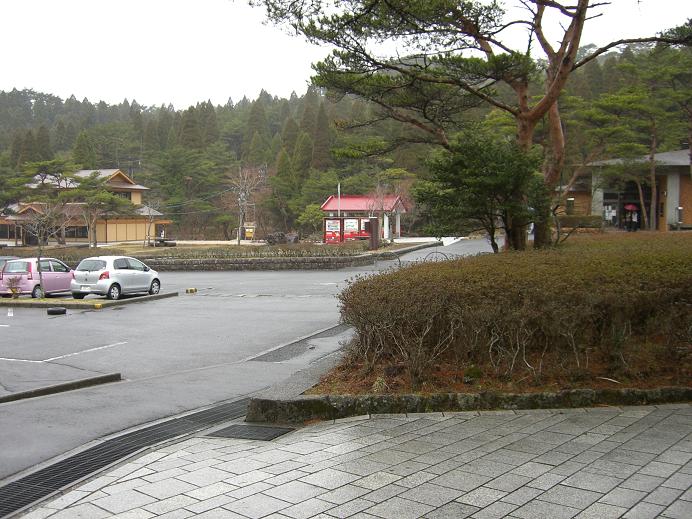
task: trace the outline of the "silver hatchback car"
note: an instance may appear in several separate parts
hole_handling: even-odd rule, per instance
[[[70,287],[74,299],[83,299],[87,294],[105,295],[108,299],[117,300],[124,294],[144,293],[155,294],[159,293],[161,285],[158,273],[137,259],[125,256],[100,256],[83,259],[76,268]]]

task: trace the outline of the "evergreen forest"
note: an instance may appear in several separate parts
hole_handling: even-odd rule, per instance
[[[424,207],[414,201],[415,186],[431,178],[429,158],[440,151],[440,146],[410,126],[388,117],[376,103],[311,85],[303,95],[292,94],[288,99],[275,97],[263,90],[257,99],[214,105],[208,100],[182,110],[169,106],[143,106],[127,99],[116,105],[71,97],[64,100],[49,93],[26,90],[0,91],[0,204],[5,206],[21,195],[7,187],[34,163],[59,159],[79,169],[122,169],[137,182],[150,188],[144,201],[174,221],[173,233],[180,239],[232,239],[238,220],[239,205],[237,183],[244,174],[255,171],[259,179],[249,194],[245,220],[256,222],[258,236],[276,231],[300,231],[303,236],[319,233],[322,218],[318,206],[341,185],[342,194],[391,193],[402,195],[410,209],[403,222],[403,233],[417,234],[431,231]],[[634,157],[688,146],[692,132],[692,49],[639,44],[604,54],[573,71],[559,101],[567,142],[567,156],[560,186],[578,183],[588,162],[613,157]],[[458,132],[474,125],[481,125],[496,136],[513,136],[516,130],[514,122],[503,113],[478,100],[449,116],[448,127]],[[538,125],[532,143],[540,147],[549,134],[544,123]],[[496,95],[511,103],[511,92],[500,84]],[[531,87],[537,95],[541,88],[538,74]],[[645,171],[636,182],[647,183]],[[612,182],[632,180],[622,177]]]

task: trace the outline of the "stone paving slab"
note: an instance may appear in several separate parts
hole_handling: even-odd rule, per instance
[[[337,518],[371,519],[548,518],[692,518],[692,405],[673,405],[540,411],[448,413],[366,416],[320,423],[297,430],[269,442],[197,436],[147,452],[61,494],[23,514],[26,519],[126,518],[332,519]]]

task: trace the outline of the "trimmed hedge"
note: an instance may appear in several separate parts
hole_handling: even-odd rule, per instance
[[[338,257],[353,257],[363,254],[367,249],[367,242],[350,242],[337,245],[287,244],[272,246],[237,246],[233,245],[208,247],[198,246],[191,247],[159,248],[149,247],[136,250],[124,247],[100,247],[96,249],[85,247],[45,247],[43,256],[57,258],[72,266],[76,266],[83,258],[100,255],[121,255],[134,256],[145,261],[160,259],[177,259],[192,260],[252,258],[315,258]],[[11,250],[8,254],[26,257],[36,256],[36,248],[18,248]]]
[[[414,388],[420,385],[441,358],[460,367],[475,365],[510,380],[532,377],[538,382],[547,371],[559,371],[570,376],[586,376],[595,364],[612,375],[652,369],[648,348],[671,356],[680,355],[681,368],[689,370],[689,345],[692,338],[692,235],[641,235],[607,235],[579,237],[560,249],[478,256],[454,261],[420,264],[385,274],[353,280],[339,296],[342,321],[356,329],[356,338],[350,348],[350,359],[372,367],[380,363],[405,366]]]

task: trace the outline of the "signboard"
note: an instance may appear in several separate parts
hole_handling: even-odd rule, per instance
[[[328,217],[324,219],[324,243],[337,243],[349,240],[368,240],[371,236],[371,218],[367,217],[350,217],[348,218]]]
[[[339,243],[341,240],[341,219],[324,219],[325,231],[324,235],[325,243]]]
[[[358,235],[359,227],[359,219],[355,218],[348,218],[344,220],[344,240],[354,240],[358,238],[359,234]]]

